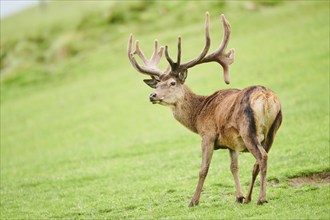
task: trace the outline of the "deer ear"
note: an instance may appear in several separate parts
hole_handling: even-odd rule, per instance
[[[158,83],[159,82],[155,79],[146,79],[144,80],[143,80],[148,86],[152,88],[156,88],[156,86]]]
[[[188,73],[187,69],[181,72],[179,72],[178,77],[181,82],[184,83],[187,76],[187,71]]]

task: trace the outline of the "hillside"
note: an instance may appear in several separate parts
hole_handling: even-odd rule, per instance
[[[49,3],[43,11],[36,7],[1,21],[1,209],[1,219],[80,218],[106,219],[117,218],[154,218],[203,219],[232,218],[299,219],[304,218],[329,219],[329,183],[317,185],[308,183],[298,186],[292,185],[288,179],[318,173],[329,173],[329,1],[270,1],[263,3],[256,1],[172,1],[168,2],[162,1],[92,1],[71,2],[58,1]],[[231,24],[232,32],[229,48],[235,48],[236,53],[235,62],[231,67],[231,85],[225,85],[222,78],[222,72],[216,64],[205,64],[192,69],[189,73],[186,83],[195,93],[206,95],[223,88],[242,88],[252,85],[263,85],[272,89],[281,99],[284,119],[269,156],[268,186],[267,190],[269,203],[261,207],[256,205],[259,187],[257,182],[251,203],[246,205],[235,205],[235,185],[229,169],[228,151],[215,151],[201,199],[201,205],[188,210],[187,206],[197,183],[200,160],[199,137],[182,127],[173,117],[169,109],[149,103],[148,97],[152,90],[141,81],[146,77],[134,71],[127,58],[127,43],[130,32],[139,41],[146,55],[151,55],[155,37],[163,45],[167,44],[174,55],[178,35],[182,36],[182,60],[188,60],[197,56],[205,43],[203,29],[205,11],[209,11],[211,16],[211,51],[217,47],[222,36],[220,14],[224,13]],[[250,154],[240,154],[240,177],[244,193],[248,190],[254,160]]]

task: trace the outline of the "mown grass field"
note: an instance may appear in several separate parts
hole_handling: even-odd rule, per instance
[[[36,7],[1,21],[1,219],[121,219],[125,218],[150,219],[330,219],[330,184],[316,185],[307,183],[297,187],[288,182],[289,178],[330,171],[329,134],[329,1],[283,1],[272,4],[266,4],[238,1],[221,3],[205,1],[199,2],[115,2],[99,1],[95,2],[51,2],[43,13]],[[267,86],[277,93],[281,100],[284,119],[269,156],[268,185],[267,192],[269,204],[256,206],[259,188],[259,180],[256,185],[251,203],[247,205],[235,205],[235,186],[229,167],[229,153],[223,149],[214,153],[209,173],[205,183],[199,206],[191,208],[187,207],[196,186],[201,158],[199,138],[176,122],[169,109],[148,103],[148,96],[151,91],[141,80],[145,78],[133,69],[128,62],[126,51],[128,36],[132,31],[146,53],[150,55],[154,38],[158,38],[161,44],[168,43],[171,53],[175,52],[177,36],[182,35],[183,59],[187,60],[197,56],[204,43],[203,29],[204,13],[208,10],[211,16],[212,48],[216,48],[222,35],[219,14],[224,13],[232,25],[232,35],[229,47],[234,47],[236,51],[236,61],[231,67],[231,85],[225,85],[222,78],[222,72],[215,63],[191,69],[186,83],[198,94],[209,94],[218,89],[231,87],[242,88],[256,84]],[[254,160],[251,154],[241,154],[239,162],[242,187],[247,192]]]

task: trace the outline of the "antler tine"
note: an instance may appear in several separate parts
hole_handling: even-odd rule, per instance
[[[143,71],[137,63],[133,55],[135,54],[135,50],[134,52],[132,52],[132,48],[133,34],[130,34],[128,44],[128,57],[130,61],[134,68],[141,72],[143,72]]]
[[[178,37],[178,50],[177,61],[176,65],[177,63],[177,66],[180,66],[181,58],[181,37]]]
[[[135,51],[134,50],[133,54],[137,54],[141,59],[146,66],[148,61],[146,60],[148,59],[146,59],[144,54],[142,50],[140,49],[139,42],[137,39],[135,45],[136,46]]]
[[[153,54],[150,59],[150,65],[156,67],[158,65],[163,54],[164,48],[165,47],[161,46],[159,52],[158,49],[158,41],[159,40],[155,39],[154,44],[154,50]]]
[[[178,37],[178,49],[177,62],[174,62],[170,57],[168,51],[168,46],[165,46],[165,54],[166,58],[169,63],[171,67],[171,73],[175,75],[177,75],[179,71],[181,60],[181,37]]]
[[[221,14],[221,16],[224,32],[222,41],[218,49],[212,53],[206,56],[202,61],[203,62],[210,62],[215,61],[219,63],[223,68],[224,74],[224,79],[226,84],[230,84],[229,73],[229,65],[233,63],[234,61],[234,53],[235,53],[234,49],[230,49],[230,51],[226,54],[225,55],[225,51],[229,41],[231,30],[230,24],[223,14]]]
[[[128,55],[129,59],[130,59],[132,47],[133,34],[131,33],[129,37],[128,46]]]
[[[139,45],[139,41],[136,41],[135,45],[135,49],[132,53],[133,35],[134,34],[130,34],[128,44],[128,56],[131,63],[135,69],[142,73],[156,77],[158,77],[163,74],[161,70],[159,70],[157,66],[159,63],[164,50],[163,46],[162,48],[161,46],[160,51],[158,51],[158,42],[159,41],[155,40],[154,47],[154,52],[150,60],[147,60]],[[134,57],[134,54],[136,54],[140,57],[143,62],[145,66],[142,66],[138,64]]]
[[[224,14],[221,14],[221,18],[223,25],[224,30],[223,37],[222,41],[218,50],[225,51],[226,48],[228,44],[231,31],[231,27],[228,21],[225,17]]]
[[[167,60],[170,65],[172,70],[174,70],[174,62],[170,57],[168,51],[168,47],[166,44],[165,49],[165,56]]]
[[[196,65],[200,63],[200,61],[204,58],[208,51],[209,50],[211,41],[210,36],[210,19],[209,14],[210,13],[206,12],[205,16],[205,46],[203,50],[200,55],[196,58],[192,60],[181,65],[183,69],[187,69]]]

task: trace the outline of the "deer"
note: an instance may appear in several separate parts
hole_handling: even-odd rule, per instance
[[[150,77],[142,81],[155,90],[148,96],[151,103],[169,107],[172,111],[174,118],[187,128],[201,137],[201,143],[202,159],[197,186],[188,207],[198,206],[205,179],[206,179],[214,150],[223,149],[228,149],[231,161],[230,169],[234,179],[236,191],[236,203],[250,203],[255,180],[260,171],[260,191],[257,206],[268,202],[266,195],[266,181],[268,154],[282,121],[281,105],[278,97],[273,91],[263,86],[252,86],[242,89],[231,88],[219,90],[208,96],[197,95],[184,83],[188,74],[188,69],[203,63],[216,62],[222,66],[225,84],[230,84],[229,67],[234,61],[235,50],[231,48],[227,54],[226,50],[231,32],[231,27],[225,16],[221,13],[221,19],[224,32],[220,46],[212,53],[208,53],[211,44],[210,31],[210,16],[206,11],[205,20],[205,46],[199,56],[185,63],[181,63],[181,36],[178,37],[178,50],[176,62],[170,57],[167,46],[161,46],[158,50],[158,40],[154,40],[154,50],[150,60],[146,58],[139,45],[139,41],[135,41],[135,49],[132,51],[133,41],[133,33],[130,34],[128,42],[128,58],[133,67],[139,72]],[[250,152],[256,160],[252,170],[252,179],[245,198],[241,188],[238,172],[238,157],[240,152]],[[163,71],[158,66],[164,53],[169,66]],[[144,65],[138,63],[134,55],[138,55]]]

